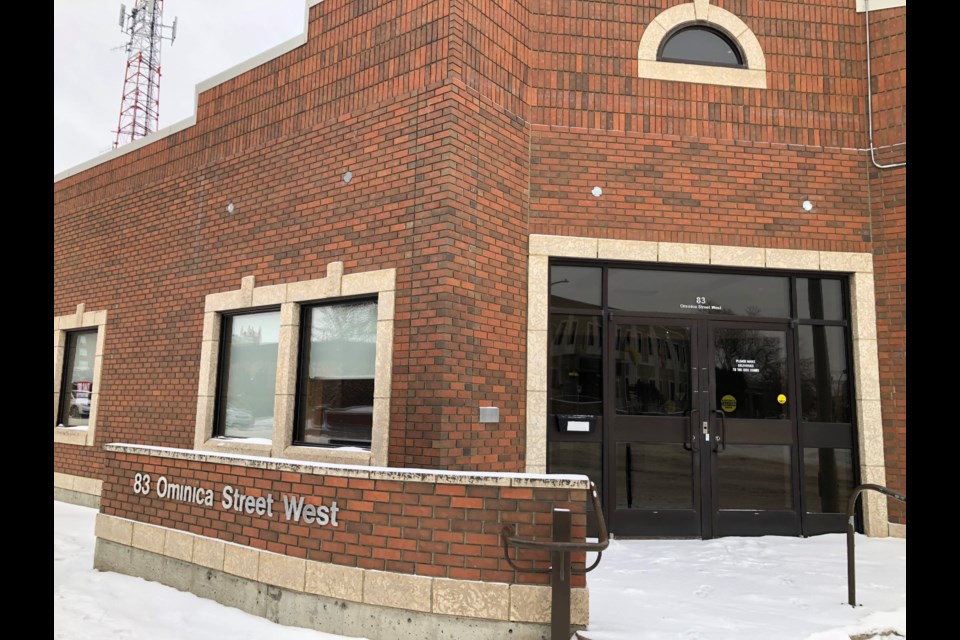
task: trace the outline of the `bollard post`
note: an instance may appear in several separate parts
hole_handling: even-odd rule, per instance
[[[551,640],[570,640],[571,562],[570,552],[563,549],[553,549],[551,553],[551,598]],[[553,508],[553,542],[571,542],[571,513],[569,509]]]

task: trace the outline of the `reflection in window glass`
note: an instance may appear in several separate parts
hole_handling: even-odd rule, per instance
[[[601,291],[602,269],[595,267],[552,266],[550,270],[550,306],[571,309],[583,308],[590,309],[599,309],[601,304]]]
[[[791,481],[790,447],[777,445],[728,445],[717,456],[719,508],[745,510],[780,510],[793,508]]]
[[[690,331],[689,327],[623,323],[615,325],[616,334],[614,359],[615,373],[616,413],[620,415],[652,415],[681,414],[691,408],[690,387],[691,365],[687,358],[690,351]],[[643,347],[655,343],[655,351]]]
[[[71,332],[67,334],[65,366],[62,379],[60,418],[58,424],[68,427],[88,426],[93,392],[93,376],[97,338],[97,330],[78,332]]]
[[[693,509],[693,475],[692,452],[685,450],[682,444],[664,443],[617,442],[617,509]]]
[[[842,292],[840,280],[813,278],[797,278],[798,318],[806,319],[843,320]]]
[[[552,474],[586,474],[595,485],[598,491],[598,495],[602,495],[601,472],[601,444],[597,442],[550,442],[548,456],[548,472]],[[588,507],[592,511],[592,501],[588,501]]]
[[[851,411],[850,380],[847,374],[846,345],[846,333],[844,328],[839,326],[820,326],[800,325],[799,330],[799,350],[800,356],[799,369],[801,385],[801,404],[803,420],[813,422],[831,422],[848,423],[852,420]]]
[[[302,344],[298,425],[301,443],[307,444],[370,450],[371,444],[376,353],[377,303],[374,299],[336,304],[318,305],[304,308]]]
[[[785,277],[679,271],[611,268],[608,275],[609,305],[612,310],[692,314],[790,318],[790,297],[789,278]]]
[[[551,339],[549,366],[549,399],[550,413],[556,415],[602,415],[602,341],[600,316],[577,316],[565,314],[552,314],[549,323]]]
[[[700,64],[727,66],[743,66],[743,60],[738,48],[731,40],[717,30],[703,26],[690,26],[679,30],[670,36],[662,47],[658,59],[665,61]]]
[[[846,513],[847,504],[854,487],[852,450],[846,449],[821,448],[804,448],[804,478],[806,513]]]
[[[219,394],[218,433],[221,437],[252,438],[268,441],[272,440],[280,315],[279,310],[246,314],[223,317],[223,337],[221,373]]]

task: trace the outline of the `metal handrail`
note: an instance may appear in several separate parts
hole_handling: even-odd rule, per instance
[[[590,491],[598,527],[599,538],[597,543],[570,542],[572,521],[570,509],[553,508],[553,541],[526,540],[515,537],[515,527],[505,526],[500,533],[504,548],[504,555],[509,565],[517,571],[551,574],[551,640],[569,640],[570,636],[571,583],[570,578],[573,573],[587,573],[598,565],[603,551],[610,543],[595,485],[591,481]],[[548,569],[529,568],[525,570],[517,566],[509,556],[510,545],[520,548],[537,549],[550,551],[551,567]],[[598,555],[596,561],[589,567],[575,572],[572,567],[570,553],[575,551],[595,551]]]
[[[508,555],[508,549],[510,545],[519,548],[539,549],[549,551],[559,551],[570,552],[581,551],[602,553],[609,545],[609,539],[607,530],[595,485],[591,482],[590,489],[598,531],[598,543],[588,543],[520,539],[514,536],[510,526],[504,526],[501,532],[501,538],[504,544],[505,557],[510,565],[518,571],[543,572],[548,572],[551,570],[522,569],[516,566]],[[591,569],[599,562],[599,558],[591,567]]]
[[[854,517],[856,502],[863,491],[873,490],[906,504],[906,496],[881,485],[866,483],[856,487],[848,500],[846,540],[847,544],[848,603],[852,607],[856,607],[855,580]]]

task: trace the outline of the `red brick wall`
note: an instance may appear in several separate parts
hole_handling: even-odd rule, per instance
[[[800,3],[793,0],[712,0],[711,4],[732,12],[752,30],[765,54],[768,80],[765,90],[637,78],[638,46],[646,26],[665,10],[682,3],[675,0],[655,0],[639,3],[623,3],[604,0],[558,3],[547,0],[533,0],[530,4],[532,31],[536,34],[530,82],[534,96],[532,121],[540,124],[733,140],[851,148],[863,148],[863,104],[865,68],[863,21],[850,0],[822,0]]]
[[[643,240],[860,252],[869,251],[870,227],[864,155],[853,150],[805,148],[748,142],[682,138],[675,136],[537,126],[531,135],[530,232]],[[813,212],[805,212],[800,205],[808,197],[814,204]],[[604,193],[599,199],[591,195],[592,186],[600,186]]]
[[[237,288],[243,275],[256,275],[258,286],[322,277],[328,262],[343,259],[347,273],[390,267],[398,268],[389,461],[404,466],[520,471],[523,461],[527,234],[532,233],[842,251],[875,251],[883,392],[891,481],[903,483],[903,172],[872,170],[867,153],[865,28],[851,1],[715,0],[750,26],[766,55],[767,90],[637,79],[636,51],[646,25],[676,0],[643,3],[449,0],[422,3],[327,0],[310,9],[309,43],[200,94],[196,125],[55,184],[55,314],[71,313],[77,304],[109,311],[97,443],[124,441],[192,447],[203,296]],[[885,10],[871,13],[877,140],[889,146],[904,138],[905,11]],[[55,444],[57,470],[98,469],[96,451]],[[500,425],[477,424],[479,405],[500,406]],[[599,200],[588,194],[593,185],[605,189]],[[808,197],[815,205],[809,214],[799,204]],[[349,169],[355,178],[347,185],[340,178]]]
[[[872,214],[881,391],[888,487],[906,494],[906,183],[906,167],[877,168],[870,163],[870,202]],[[875,160],[880,166],[906,162],[906,80],[905,73],[906,27],[905,8],[870,12],[871,44],[871,86],[873,95]],[[898,501],[888,500],[891,521],[906,525],[906,510]]]
[[[552,509],[571,509],[573,525],[572,540],[585,541],[587,492],[581,489],[496,486],[496,479],[464,478],[462,485],[410,480],[415,474],[392,474],[405,479],[357,478],[328,469],[316,473],[248,466],[225,457],[209,456],[205,460],[165,457],[140,451],[108,451],[100,512],[295,557],[353,567],[446,578],[513,583],[549,583],[549,574],[514,571],[504,558],[500,535],[504,525],[515,526],[516,535],[526,539],[552,539]],[[336,500],[338,527],[291,522],[284,519],[282,496],[304,497],[305,503],[329,507]],[[220,503],[225,484],[254,497],[274,496],[273,518],[225,510]],[[213,507],[158,497],[156,487],[161,475],[171,483],[213,490]],[[547,553],[515,549],[512,558],[523,568],[549,568]],[[151,475],[149,495],[137,495],[133,490],[136,473]],[[573,586],[585,586],[583,574],[573,576]],[[572,558],[582,566],[583,553]]]

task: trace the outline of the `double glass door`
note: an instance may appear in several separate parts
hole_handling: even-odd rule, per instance
[[[775,322],[726,322],[702,319],[672,320],[614,315],[609,325],[606,392],[604,418],[608,423],[604,440],[608,487],[605,495],[610,529],[623,535],[712,537],[728,535],[775,534],[795,535],[800,533],[796,418],[790,404],[794,385],[790,371],[795,349],[788,324]]]

